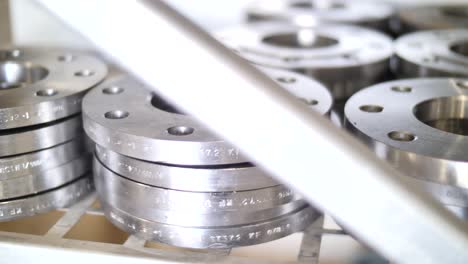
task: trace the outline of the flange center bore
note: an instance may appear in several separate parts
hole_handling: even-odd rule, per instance
[[[25,62],[5,61],[0,63],[0,89],[10,89],[22,87],[23,84],[31,84],[39,81],[43,79],[48,75],[49,71],[44,67]]]
[[[416,118],[425,124],[434,128],[440,130],[450,133],[464,136],[468,136],[468,96],[464,95],[454,96],[437,98],[425,101],[418,104],[414,107],[413,111]]]
[[[263,42],[270,45],[281,47],[301,49],[322,48],[333,46],[338,44],[338,40],[320,35],[317,34],[314,30],[310,29],[302,29],[295,32],[279,33],[275,33],[267,36],[262,39],[262,43]]]
[[[311,1],[302,1],[300,2],[296,2],[291,4],[291,7],[297,8],[308,9],[322,10],[335,9],[341,9],[345,8],[345,4],[344,3],[325,1],[316,1],[316,3],[315,3]]]

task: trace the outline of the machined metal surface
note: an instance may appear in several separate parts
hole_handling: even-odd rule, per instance
[[[0,200],[8,199],[30,195],[56,188],[74,180],[82,176],[87,172],[90,171],[91,159],[90,155],[83,155],[83,156],[70,161],[57,167],[41,171],[37,173],[16,177],[9,178],[0,180]]]
[[[76,138],[82,134],[82,123],[80,114],[68,118],[43,125],[39,125],[31,127],[2,131],[0,134],[0,157],[11,156],[40,150],[52,147],[66,142]]]
[[[402,8],[398,13],[399,18],[403,32],[423,30],[450,29],[464,28],[468,27],[468,5],[450,5],[436,6],[419,6]]]
[[[468,168],[468,159],[466,153],[468,146],[466,118],[468,97],[468,79],[432,78],[425,79],[409,79],[383,83],[366,89],[358,93],[349,99],[346,105],[345,111],[348,127],[368,143],[377,154],[408,176],[434,184],[422,184],[420,185],[444,204],[467,207],[468,179],[466,175]]]
[[[99,145],[121,154],[144,160],[179,165],[213,165],[245,163],[249,161],[241,154],[239,150],[207,129],[192,117],[186,115],[180,112],[157,95],[149,91],[147,87],[132,77],[121,76],[104,83],[87,94],[83,102],[83,110],[84,128],[90,138]],[[272,78],[283,85],[285,89],[295,95],[310,108],[322,114],[326,114],[330,111],[332,104],[331,96],[324,86],[317,82],[301,75],[286,71],[263,69]]]
[[[396,40],[395,47],[395,51],[397,58],[397,62],[393,70],[400,77],[419,77],[428,76],[455,77],[468,76],[468,29],[454,29],[452,30],[438,30],[417,32],[405,35]]]
[[[138,218],[128,214],[116,208],[103,204],[103,208],[104,212],[110,221],[120,228],[143,239],[153,240],[177,246],[191,248],[227,248],[252,245],[266,242],[274,240],[305,229],[308,226],[319,216],[317,212],[307,206],[300,208],[289,214],[266,221],[245,225],[226,227],[220,227],[211,229],[192,227],[186,227],[163,224]]]
[[[300,72],[313,77],[324,83],[331,91],[335,99],[345,99],[358,90],[382,80],[388,72],[388,63],[393,51],[391,38],[379,32],[357,26],[332,24],[319,24],[315,26],[299,27],[289,23],[275,22],[263,22],[259,23],[242,25],[219,32],[217,38],[252,63]]]
[[[91,8],[82,1],[38,0],[48,10],[94,42],[98,48],[115,58],[118,62],[167,98],[208,125],[212,129],[243,149],[253,162],[262,166],[279,179],[290,184],[316,205],[330,213],[363,241],[373,247],[390,260],[400,263],[465,263],[468,258],[468,235],[465,223],[451,214],[427,194],[405,185],[400,173],[391,166],[381,160],[367,147],[300,103],[264,74],[217,42],[212,37],[165,2],[144,0],[136,1],[124,1],[102,0]],[[329,171],[326,177],[305,177],[303,172],[308,170],[313,161],[315,171]],[[149,24],[161,34],[151,34],[134,28],[145,28]],[[139,43],[138,50],[128,44],[128,38]],[[184,65],[174,63],[174,57],[184,58]],[[271,113],[275,113],[275,118],[264,118]],[[122,19],[123,15],[140,19]],[[96,15],[90,17],[90,10]],[[205,67],[199,67],[202,60]],[[112,21],[111,25],[102,21]],[[272,152],[272,142],[276,145]],[[242,108],[237,107],[242,101]],[[198,89],[187,89],[194,86]],[[240,129],[247,127],[256,129]]]
[[[137,201],[138,207],[142,210],[149,210],[146,208],[154,208],[160,210],[180,210],[186,212],[191,211],[201,213],[227,212],[238,210],[245,212],[252,212],[286,204],[300,199],[300,197],[292,192],[292,190],[282,185],[260,189],[244,191],[222,192],[196,192],[180,191],[155,187],[135,182],[122,177],[116,174],[103,166],[99,161],[94,161],[94,173],[96,183],[99,187],[100,191],[112,195],[123,196],[127,199],[131,201]],[[119,197],[120,200],[125,198]]]
[[[102,81],[107,73],[107,68],[103,62],[91,56],[79,52],[28,48],[19,48],[0,49],[0,130],[37,125],[61,119],[79,113],[81,109],[81,100],[86,91]]]
[[[27,197],[0,202],[0,221],[8,221],[22,217],[30,216],[71,205],[92,192],[93,186],[91,178],[87,176],[81,178],[58,188],[45,192]]]
[[[318,21],[327,22],[353,24],[370,27],[381,30],[387,31],[389,26],[389,21],[395,13],[395,9],[391,5],[381,2],[359,1],[333,0],[263,0],[259,1],[257,0],[247,7],[247,13],[249,21],[277,20],[295,23],[300,26],[308,26],[315,25]]]
[[[82,137],[77,138],[57,146],[50,148],[34,152],[21,155],[4,158],[0,158],[0,181],[2,180],[36,174],[57,167],[73,160],[85,154],[88,150]]]
[[[215,167],[194,167],[174,166],[148,162],[128,157],[96,145],[96,156],[107,168],[111,168],[114,172],[134,181],[158,187],[197,192],[204,192],[237,191],[257,189],[275,186],[280,184],[258,168],[249,164],[237,164],[229,166]]]

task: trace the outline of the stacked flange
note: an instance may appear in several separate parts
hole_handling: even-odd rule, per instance
[[[420,186],[461,217],[467,220],[468,196],[467,174],[468,170],[468,122],[468,79],[427,78],[425,79],[409,79],[383,83],[363,90],[356,94],[348,100],[345,109],[348,127],[368,144],[375,151],[378,156],[387,161],[408,177],[403,177],[409,184]]]
[[[248,24],[225,30],[217,35],[219,39],[252,63],[270,67],[284,69],[303,73],[313,77],[324,83],[331,91],[336,100],[345,100],[358,90],[387,78],[389,60],[393,53],[392,40],[384,34],[368,29],[356,26],[327,24],[321,24],[314,27],[299,27],[289,23],[273,22],[260,23]]]
[[[393,16],[395,12],[393,7],[383,3],[375,2],[340,0],[279,0],[275,1],[267,0],[253,2],[247,9],[248,21],[258,21],[271,20],[291,22],[300,26],[308,26],[315,25],[317,21],[337,23],[354,24],[384,31],[389,31],[390,20]]]
[[[444,5],[442,6],[419,6],[401,9],[398,15],[400,23],[400,32],[407,32],[423,30],[438,30],[445,29],[468,28],[468,5]]]
[[[82,127],[81,116],[81,101],[86,91],[99,83],[106,76],[107,68],[101,61],[87,55],[54,50],[44,50],[28,48],[0,50],[0,221],[4,221],[35,214],[70,205],[91,191],[92,185],[87,173],[90,169],[90,157]]]
[[[308,226],[319,214],[289,189],[275,181],[249,162],[237,149],[212,133],[189,116],[185,115],[145,88],[143,84],[128,76],[120,76],[96,88],[85,97],[83,104],[84,126],[89,137],[96,143],[95,172],[95,184],[106,216],[119,228],[143,238],[182,247],[197,248],[226,248],[249,245],[270,241],[301,230]],[[298,74],[282,71],[264,69],[267,73],[314,110],[326,115],[330,110],[333,101],[330,93],[319,83]]]
[[[395,48],[397,62],[393,70],[400,77],[424,77],[428,76],[441,77],[464,77],[468,76],[468,30],[464,29],[454,29],[452,30],[443,30],[425,31],[413,33],[401,37],[396,41]]]

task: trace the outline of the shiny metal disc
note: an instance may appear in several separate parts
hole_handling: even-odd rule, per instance
[[[406,175],[425,181],[456,187],[464,192],[468,186],[468,153],[468,115],[468,79],[428,78],[423,79],[411,79],[395,81],[379,84],[363,90],[351,97],[346,104],[345,113],[347,120],[347,127],[359,136],[373,148],[378,156],[392,164]],[[431,188],[430,192],[446,204],[447,197],[443,198]],[[439,190],[443,195],[445,191]]]
[[[59,166],[45,170],[32,174],[16,177],[12,177],[0,180],[0,200],[8,199],[30,195],[56,188],[74,180],[82,176],[87,172],[90,171],[91,163],[91,155],[85,155],[75,159]]]
[[[203,228],[191,227],[185,227],[163,224],[138,218],[103,203],[102,207],[107,218],[120,229],[144,239],[156,241],[176,246],[190,248],[227,248],[252,245],[267,242],[284,237],[293,233],[304,230],[320,215],[308,206],[299,209],[289,214],[266,221],[259,222],[248,225],[242,225],[226,227]]]
[[[222,31],[217,34],[218,39],[227,45],[251,62],[256,64],[300,72],[313,77],[322,82],[329,88],[335,99],[345,99],[358,90],[381,80],[386,77],[388,70],[388,64],[393,52],[392,40],[387,36],[379,32],[357,26],[330,24],[320,24],[315,27],[299,27],[291,24],[278,22],[263,22],[243,25]]]
[[[91,178],[87,176],[83,177],[65,185],[55,189],[35,195],[27,196],[23,198],[4,201],[0,202],[0,221],[9,221],[15,219],[47,212],[58,208],[62,208],[70,205],[78,201],[92,192],[94,187]]]
[[[0,180],[2,180],[36,174],[59,166],[71,161],[84,155],[88,150],[82,137],[77,138],[57,146],[51,148],[30,153],[6,158],[0,158]]]
[[[66,51],[47,49],[15,48],[13,49],[0,49],[0,130],[29,126],[50,122],[76,114],[81,111],[81,101],[86,91],[103,80],[107,73],[107,67],[103,62],[89,55],[74,51]]]
[[[370,27],[381,30],[387,31],[390,19],[395,13],[395,9],[390,5],[381,2],[338,0],[277,0],[275,1],[269,0],[254,1],[246,10],[249,21],[277,20],[282,21],[291,22],[301,26],[308,26],[313,25],[320,21],[337,23],[354,24]]]
[[[425,6],[405,7],[400,10],[398,15],[403,31],[431,30],[440,29],[445,29],[468,28],[468,5],[446,5],[444,6]]]
[[[402,36],[396,40],[395,50],[398,60],[398,62],[394,70],[397,75],[401,77],[417,77],[428,76],[455,77],[468,76],[468,29],[456,29],[452,30],[440,30],[417,32]]]
[[[83,134],[81,115],[76,115],[67,119],[56,121],[51,123],[24,128],[20,128],[2,131],[0,133],[0,157],[16,155],[40,150],[52,147],[74,139]]]
[[[301,199],[298,195],[294,194],[290,189],[282,185],[254,190],[233,192],[194,192],[182,191],[160,188],[139,183],[132,181],[112,172],[95,159],[94,166],[94,177],[96,184],[101,192],[107,193],[110,200],[114,196],[119,196],[118,199],[134,201],[141,210],[148,210],[148,208],[154,208],[159,210],[174,211],[182,211],[186,213],[193,212],[200,214],[207,213],[225,212],[241,210],[244,212],[249,212],[267,209],[286,204]]]
[[[257,167],[250,165],[237,165],[217,167],[190,167],[173,166],[148,162],[141,160],[131,158],[114,152],[96,145],[96,156],[101,163],[114,172],[137,182],[158,187],[185,191],[202,192],[237,191],[265,188],[279,185],[279,183],[266,174]]]
[[[99,145],[121,154],[144,160],[179,165],[213,165],[243,163],[248,161],[236,148],[213,134],[204,126],[191,117],[181,113],[158,96],[152,93],[132,77],[124,76],[104,83],[86,95],[83,102],[83,108],[84,128],[90,138]],[[269,74],[289,91],[296,95],[313,109],[325,114],[330,110],[332,102],[325,88],[319,83],[294,73],[266,70]]]

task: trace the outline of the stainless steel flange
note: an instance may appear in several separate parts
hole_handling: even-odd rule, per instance
[[[468,180],[466,176],[468,169],[468,125],[467,121],[468,105],[468,80],[464,79],[432,78],[424,79],[409,79],[384,83],[362,90],[349,99],[345,108],[347,126],[372,147],[378,156],[392,164],[406,175],[427,183],[421,185],[442,202],[447,205],[463,206],[468,207]]]
[[[393,51],[392,42],[389,37],[379,32],[357,26],[329,24],[320,24],[315,27],[299,27],[288,23],[274,22],[265,22],[243,25],[222,31],[217,35],[220,40],[251,62],[256,64],[295,71],[304,73],[321,81],[329,88],[335,99],[345,99],[361,88],[375,83],[386,77],[388,70],[388,64]]]
[[[355,24],[385,31],[389,31],[389,22],[395,13],[395,9],[390,5],[380,2],[376,2],[337,0],[286,0],[274,1],[268,0],[254,1],[246,10],[249,21],[254,21],[275,20],[291,22],[301,26],[308,26],[316,24],[319,21],[338,23]]]
[[[468,29],[455,29],[453,30],[439,30],[418,32],[405,35],[396,40],[395,49],[397,57],[397,63],[394,72],[400,77],[440,76],[457,77],[468,76]]]
[[[108,193],[110,199],[114,199],[113,196],[117,196],[123,200],[137,201],[138,207],[142,210],[148,210],[148,208],[153,208],[166,211],[182,211],[188,214],[191,212],[199,214],[236,211],[251,212],[268,209],[290,203],[299,200],[299,196],[295,194],[289,189],[282,185],[254,190],[226,192],[196,192],[182,191],[160,188],[135,182],[116,174],[105,167],[98,161],[94,161],[94,176],[96,184],[99,188],[100,193]]]
[[[30,195],[56,188],[74,180],[82,176],[87,172],[90,171],[91,159],[90,155],[85,155],[75,159],[59,166],[32,174],[0,180],[0,200],[8,199]]]
[[[82,137],[78,138],[57,146],[47,149],[22,155],[5,158],[0,158],[0,181],[2,180],[36,174],[57,167],[84,155],[88,150]]]
[[[73,51],[50,50],[27,48],[16,48],[14,49],[0,49],[0,130],[36,125],[58,120],[79,113],[81,109],[81,101],[86,91],[103,80],[107,73],[107,68],[103,62],[89,55]]]
[[[144,85],[132,78],[124,76],[106,82],[87,94],[83,101],[83,108],[84,128],[90,138],[96,143],[106,148],[121,154],[144,160],[170,164],[185,165],[214,165],[244,163],[248,161],[236,148],[213,134],[204,126],[191,117],[180,113],[156,95],[147,90]],[[323,114],[328,113],[332,103],[331,98],[326,90],[321,84],[302,76],[292,73],[282,71],[265,70],[275,79],[283,85],[287,90],[296,95],[312,108]]]
[[[266,174],[257,167],[250,165],[238,165],[217,167],[186,167],[165,165],[156,163],[147,162],[122,155],[96,145],[96,155],[99,161],[116,173],[121,175],[134,181],[158,187],[179,190],[197,192],[208,192],[237,191],[257,189],[275,186],[279,183]]]
[[[0,133],[0,157],[16,155],[40,150],[52,147],[58,145],[76,138],[83,134],[81,116],[76,114],[75,116],[45,124],[24,128],[20,128],[2,131]]]
[[[84,176],[72,182],[55,189],[35,195],[23,197],[23,198],[9,200],[0,202],[0,221],[8,221],[19,218],[38,214],[53,210],[54,209],[66,207],[78,201],[92,192],[93,188],[93,184],[91,178],[87,176]]]
[[[302,231],[312,223],[319,215],[317,212],[306,206],[286,215],[269,220],[245,225],[211,228],[184,227],[173,225],[169,225],[138,218],[108,205],[102,204],[104,212],[108,219],[120,229],[144,239],[156,241],[176,246],[191,248],[227,248],[252,245],[267,242],[284,237],[298,231]]]
[[[443,6],[419,6],[401,9],[398,13],[399,18],[403,32],[422,30],[449,29],[464,28],[468,28],[468,5],[445,5]]]

